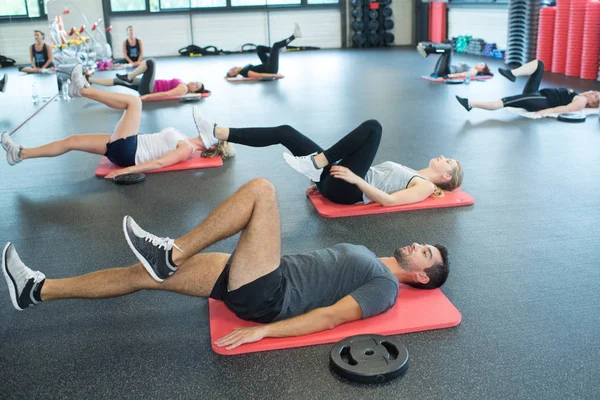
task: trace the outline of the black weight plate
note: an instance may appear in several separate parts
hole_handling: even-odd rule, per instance
[[[366,36],[361,33],[358,33],[353,36],[353,42],[359,46],[365,44],[366,40]]]
[[[465,80],[459,79],[446,79],[444,82],[447,84],[461,84],[465,83]]]
[[[202,98],[199,96],[195,96],[191,97],[181,97],[179,100],[180,103],[188,103],[199,102]]]
[[[374,31],[378,29],[379,27],[379,21],[377,20],[370,20],[368,24],[369,29]]]
[[[362,18],[363,14],[363,13],[362,9],[358,8],[357,8],[352,11],[352,15],[356,18]]]
[[[380,41],[380,35],[376,32],[371,32],[369,35],[369,44],[373,46],[378,45]]]
[[[357,20],[353,22],[352,23],[351,25],[353,30],[357,32],[362,32],[364,29],[365,24],[364,23],[362,20]]]
[[[394,25],[394,24],[393,20],[389,19],[385,19],[384,22],[384,27],[386,30],[390,30],[393,29]]]
[[[351,5],[355,7],[359,7],[362,6],[362,0],[351,0]]]
[[[383,39],[385,44],[390,44],[394,42],[395,38],[393,34],[389,32],[386,32],[384,35]]]
[[[389,6],[392,2],[392,0],[383,0],[383,2],[382,2],[385,6]]]
[[[144,181],[145,179],[145,174],[139,173],[128,173],[130,174],[125,174],[117,176],[113,178],[113,182],[117,184],[124,185],[130,185],[139,183]]]
[[[260,77],[259,76],[258,81],[272,81],[276,80],[276,78],[272,76],[265,76],[267,77],[262,76],[264,77]]]
[[[377,19],[379,15],[378,11],[376,10],[370,10],[369,13],[369,17],[372,19]]]
[[[580,113],[563,113],[558,116],[558,120],[562,122],[575,123],[581,123],[585,121],[586,120],[586,116],[584,114]]]
[[[385,7],[384,7],[382,12],[385,17],[388,18],[392,16],[393,12],[391,7],[387,6]]]
[[[378,335],[357,335],[342,340],[333,346],[330,353],[330,367],[341,376],[351,381],[361,383],[381,383],[398,377],[404,373],[408,366],[408,350],[397,338]]]

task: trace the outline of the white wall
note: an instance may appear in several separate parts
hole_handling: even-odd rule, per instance
[[[134,25],[135,35],[143,40],[145,57],[176,55],[179,49],[192,43],[192,30],[195,44],[201,47],[212,45],[225,50],[235,50],[245,43],[264,44],[271,44],[292,35],[295,21],[300,24],[303,34],[302,38],[294,41],[294,45],[318,46],[324,48],[341,48],[341,22],[339,9],[315,9],[313,10],[292,10],[260,11],[221,13],[192,14],[192,28],[190,28],[190,16],[181,14],[177,15],[156,14],[151,16],[121,17],[111,17],[113,46],[115,54],[120,55],[122,43],[126,37],[126,26]]]
[[[499,48],[505,49],[507,42],[508,14],[508,7],[506,8],[491,9],[475,8],[450,8],[448,14],[448,34],[449,38],[461,35],[471,35],[474,37],[482,38],[487,42],[492,43],[496,43]]]

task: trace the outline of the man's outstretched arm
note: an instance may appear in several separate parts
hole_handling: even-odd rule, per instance
[[[224,347],[228,350],[234,349],[242,344],[256,342],[268,337],[288,337],[305,335],[335,328],[337,326],[344,323],[356,320],[361,319],[363,315],[361,307],[352,296],[348,295],[343,298],[333,305],[328,307],[319,308],[299,316],[286,320],[259,326],[246,328],[237,329],[215,342],[218,347]]]

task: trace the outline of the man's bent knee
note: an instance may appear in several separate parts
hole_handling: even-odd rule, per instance
[[[276,194],[276,189],[274,185],[268,180],[264,178],[256,178],[252,180],[246,185],[251,189],[254,190],[263,196],[274,195]]]

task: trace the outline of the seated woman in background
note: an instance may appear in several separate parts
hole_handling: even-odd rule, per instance
[[[181,80],[176,78],[168,80],[155,80],[156,61],[152,58],[141,62],[139,66],[132,72],[128,74],[116,74],[117,79],[88,77],[89,83],[104,86],[114,86],[116,85],[126,87],[138,91],[142,100],[149,98],[157,98],[175,96],[182,96],[191,93],[203,93],[208,91],[201,82],[193,82],[185,83]],[[143,74],[142,78],[137,77]]]
[[[122,49],[125,62],[131,64],[136,67],[140,65],[143,60],[143,45],[141,39],[134,37],[134,31],[131,25],[127,27],[127,39],[123,43],[123,47]]]
[[[506,107],[522,108],[538,115],[557,114],[581,111],[585,108],[598,108],[600,91],[589,91],[579,94],[572,89],[562,88],[539,89],[544,72],[544,63],[540,60],[534,60],[514,70],[500,68],[499,71],[501,75],[514,82],[517,76],[530,76],[521,94],[492,101],[474,101],[456,96],[460,104],[469,112],[473,107],[488,110],[497,110]]]
[[[82,65],[78,64],[71,74],[71,84],[68,93],[73,97],[85,97],[102,103],[109,107],[124,111],[122,117],[116,126],[113,133],[73,135],[57,141],[37,147],[26,148],[12,140],[7,131],[1,135],[1,143],[6,153],[7,161],[11,166],[28,159],[59,156],[71,151],[80,151],[105,156],[114,164],[122,168],[108,174],[105,178],[110,179],[117,176],[129,173],[140,173],[169,166],[188,159],[195,151],[204,148],[200,137],[189,137],[173,128],[165,128],[158,133],[138,135],[142,116],[142,103],[138,97],[121,93],[101,91],[90,87],[82,72]],[[225,157],[235,155],[230,144],[224,142],[219,144],[219,153]]]
[[[230,128],[219,126],[201,117],[198,113],[198,108],[194,106],[194,117],[200,137],[208,152],[224,141],[255,147],[265,147],[280,144],[287,148],[293,155],[284,153],[284,159],[293,168],[317,184],[308,188],[307,194],[317,189],[326,199],[342,204],[368,203],[375,202],[384,206],[403,205],[422,201],[431,196],[440,197],[447,191],[455,190],[462,184],[463,172],[461,164],[456,160],[440,156],[430,160],[427,167],[417,170],[389,161],[372,166],[382,135],[382,125],[376,120],[366,121],[326,150],[290,126],[286,125],[266,128]]]
[[[462,79],[466,78],[467,74],[471,77],[479,75],[493,75],[486,63],[479,63],[472,67],[471,67],[464,63],[462,63],[455,65],[451,65],[452,46],[449,44],[426,42],[420,42],[417,46],[417,50],[421,56],[425,58],[432,54],[441,54],[434,71],[430,76],[443,77],[453,79]]]
[[[53,56],[52,47],[44,42],[45,34],[39,30],[34,30],[34,36],[35,42],[31,45],[29,50],[31,67],[23,67],[19,69],[21,72],[30,73],[41,73],[52,72],[53,64]]]
[[[295,39],[301,37],[301,32],[298,24],[295,24],[295,29],[293,34],[288,38],[275,43],[271,48],[260,45],[256,47],[257,54],[261,61],[261,64],[257,65],[248,64],[242,68],[238,66],[230,68],[226,75],[226,78],[234,78],[240,75],[246,78],[269,78],[273,77],[277,78],[281,78],[284,76],[278,74],[279,64],[278,66],[279,51]]]

